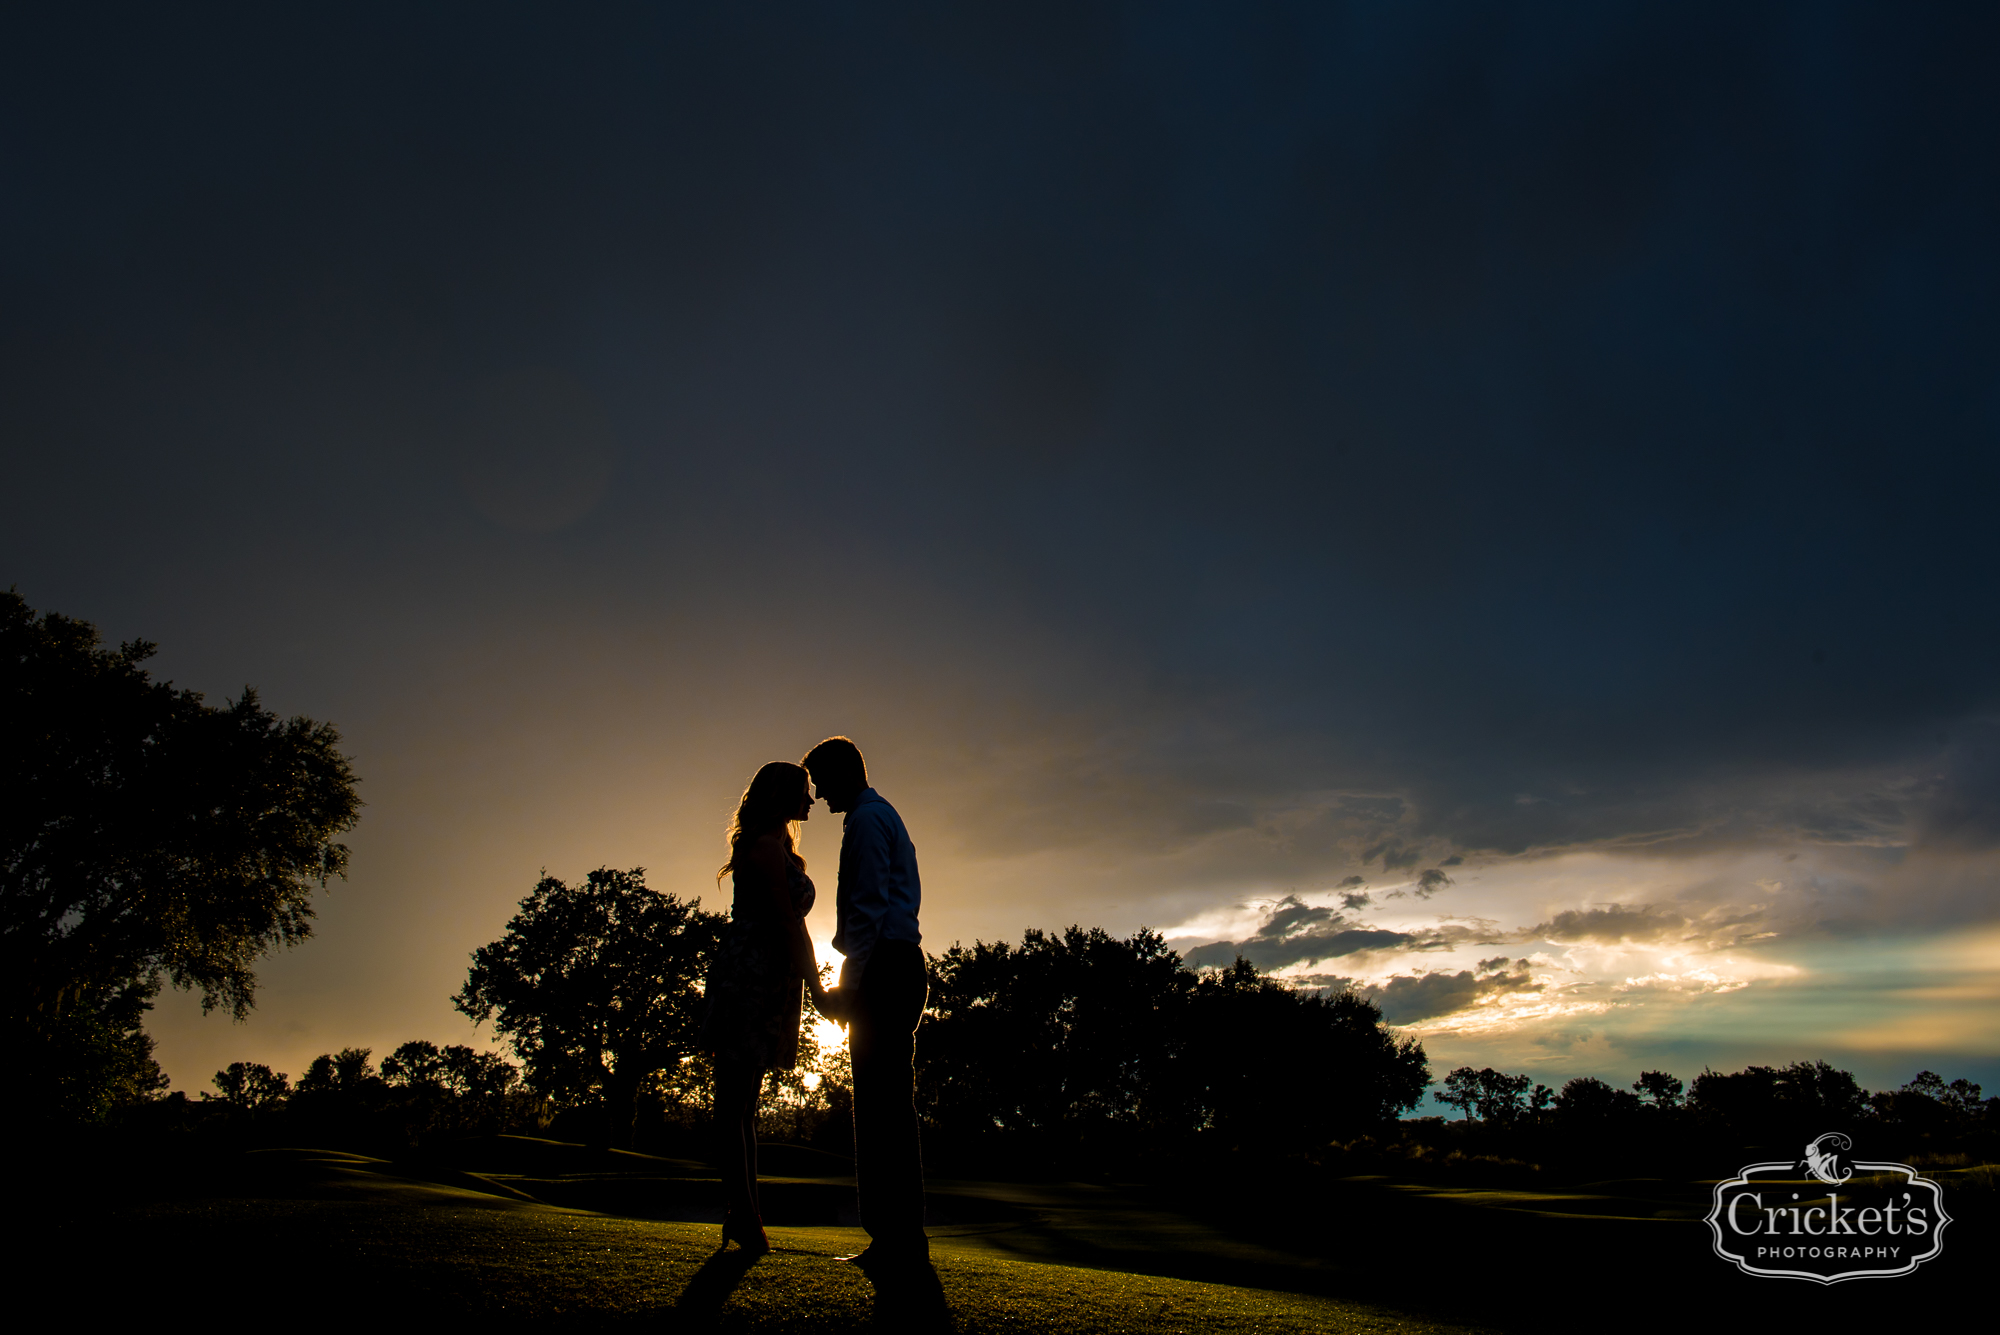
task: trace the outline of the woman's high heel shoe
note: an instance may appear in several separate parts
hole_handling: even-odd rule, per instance
[[[771,1245],[762,1225],[760,1217],[755,1215],[740,1215],[732,1211],[726,1211],[723,1226],[724,1246],[733,1240],[746,1251],[756,1253],[769,1253]]]

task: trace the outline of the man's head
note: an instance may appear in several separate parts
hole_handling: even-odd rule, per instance
[[[857,746],[843,735],[824,740],[809,751],[802,762],[812,779],[817,796],[826,800],[831,811],[839,813],[851,810],[855,800],[868,786],[865,762]]]

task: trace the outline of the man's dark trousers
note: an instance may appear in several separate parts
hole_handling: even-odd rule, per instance
[[[914,1036],[928,995],[925,961],[920,947],[910,941],[883,941],[870,953],[860,983],[858,1003],[850,1028],[857,1189],[861,1224],[874,1240],[895,1247],[924,1247],[923,1179],[913,1080]]]

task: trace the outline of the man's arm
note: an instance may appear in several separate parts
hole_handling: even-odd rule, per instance
[[[855,812],[849,819],[842,861],[842,871],[850,911],[844,926],[846,957],[840,981],[843,988],[857,984],[880,937],[889,907],[888,888],[892,872],[890,829],[886,820],[869,805]]]

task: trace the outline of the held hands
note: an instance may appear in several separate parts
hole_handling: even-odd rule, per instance
[[[816,980],[809,980],[814,1007],[823,1016],[845,1027],[850,1021],[847,1002],[841,989],[828,990]]]
[[[795,918],[792,940],[794,966],[809,988],[814,1007],[821,1015],[843,1025],[847,1023],[847,1006],[839,988],[830,991],[825,985],[825,976],[817,963],[810,938],[804,927],[802,918]]]
[[[814,1007],[822,1016],[844,1026],[849,1022],[848,1006],[844,988],[827,989],[823,976],[816,971],[807,975],[806,980]]]

